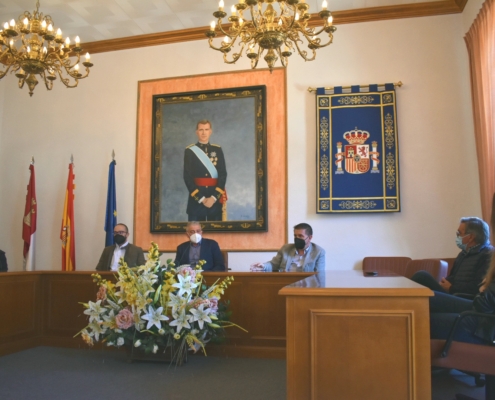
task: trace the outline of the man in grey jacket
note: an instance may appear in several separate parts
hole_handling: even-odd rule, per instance
[[[256,263],[251,266],[251,272],[257,272],[263,271],[268,272],[315,272],[325,270],[325,250],[316,244],[311,242],[313,231],[310,225],[306,223],[300,223],[294,227],[294,243],[290,243],[285,245],[280,249],[275,257],[271,261],[264,263]]]

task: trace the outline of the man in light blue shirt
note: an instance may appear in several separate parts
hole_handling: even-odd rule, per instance
[[[251,268],[251,272],[315,272],[325,270],[325,250],[316,244],[311,242],[313,231],[310,225],[306,223],[300,223],[294,227],[294,243],[290,243],[285,245],[280,249],[275,257],[270,262],[252,264]]]

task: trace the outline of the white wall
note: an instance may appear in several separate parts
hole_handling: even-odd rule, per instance
[[[365,255],[406,255],[414,258],[454,256],[457,252],[453,241],[458,219],[467,215],[480,215],[479,189],[471,113],[467,56],[462,37],[462,14],[338,26],[333,46],[319,51],[316,61],[306,63],[294,56],[287,71],[288,109],[288,167],[289,177],[288,222],[290,239],[292,226],[303,221],[310,223],[315,230],[314,241],[327,249],[327,269],[356,269]],[[40,84],[31,99],[26,90],[18,90],[14,77],[6,77],[0,84],[6,92],[0,128],[0,247],[7,252],[10,270],[22,270],[22,253],[21,224],[28,178],[28,165],[33,154],[36,158],[38,213],[38,244],[36,256],[38,269],[60,270],[61,266],[59,234],[69,158],[72,152],[75,157],[77,269],[90,271],[96,264],[104,242],[103,224],[105,205],[108,164],[115,148],[117,163],[117,191],[119,219],[128,223],[132,231],[137,94],[137,81],[141,80],[248,69],[247,59],[234,66],[224,64],[220,54],[208,49],[206,41],[192,42],[94,55],[91,76],[76,89],[66,89],[59,84],[49,93]],[[307,87],[392,82],[402,80],[405,85],[397,91],[398,107],[402,212],[385,215],[315,215],[316,189],[315,150],[316,146],[314,94],[308,94]],[[268,260],[274,254],[230,253],[229,264],[235,270],[246,270],[251,262]]]
[[[474,20],[479,12],[484,2],[484,0],[469,0],[466,5],[464,10],[462,14],[463,18],[463,32],[466,33],[469,29]]]

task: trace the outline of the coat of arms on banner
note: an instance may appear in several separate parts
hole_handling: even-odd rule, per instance
[[[318,174],[317,213],[378,212],[400,212],[398,142],[395,88],[393,84],[384,85],[351,86],[350,91],[344,92],[342,87],[327,89],[321,88],[317,89],[317,96]]]
[[[377,142],[373,140],[371,151],[369,144],[364,144],[370,136],[369,132],[364,131],[356,129],[344,133],[343,137],[349,144],[344,146],[344,152],[342,152],[342,142],[337,142],[337,153],[335,154],[337,167],[336,174],[341,174],[345,172],[342,169],[342,160],[345,160],[345,171],[352,174],[362,174],[367,173],[370,169],[370,159],[373,163],[373,167],[370,173],[379,173],[378,167],[379,159],[379,152],[377,152]]]

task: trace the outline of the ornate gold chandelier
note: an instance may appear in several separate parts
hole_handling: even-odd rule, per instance
[[[79,80],[87,77],[93,65],[90,61],[89,53],[86,53],[85,60],[82,64],[86,69],[83,75],[79,70],[80,54],[82,50],[79,37],[75,37],[75,45],[71,46],[69,37],[64,42],[60,28],[55,32],[54,23],[49,15],[44,16],[39,10],[39,1],[37,1],[35,10],[31,15],[27,10],[18,18],[17,22],[13,19],[5,23],[0,33],[0,62],[4,68],[0,73],[0,80],[11,70],[19,80],[19,88],[23,88],[24,84],[27,83],[31,97],[38,82],[35,75],[39,75],[45,83],[47,90],[51,90],[58,75],[62,83],[69,88],[77,87]],[[71,61],[71,56],[76,56],[75,60]]]
[[[318,14],[323,21],[323,27],[319,30],[309,27],[308,23],[311,16],[308,12],[310,6],[303,0],[241,0],[231,8],[231,15],[228,19],[230,25],[223,26],[222,21],[227,15],[224,11],[224,0],[219,1],[219,10],[212,14],[218,21],[211,23],[210,30],[205,34],[209,39],[209,46],[213,49],[223,53],[224,62],[230,64],[235,63],[242,55],[244,49],[253,69],[257,66],[260,57],[266,52],[264,58],[271,72],[279,58],[285,68],[288,64],[288,58],[297,50],[298,54],[306,61],[313,61],[316,56],[316,50],[331,44],[333,40],[333,33],[337,30],[332,24],[333,19],[330,12],[327,8],[327,1],[323,0],[322,9]],[[225,36],[219,47],[214,46],[213,40],[217,35],[216,29]],[[237,43],[240,47],[239,51],[233,54],[230,59],[226,56]],[[319,36],[323,32],[328,33],[328,41],[323,43]],[[249,7],[251,20],[245,20],[243,13]],[[301,47],[306,42],[309,52]],[[274,6],[274,3],[278,3],[278,13]]]

